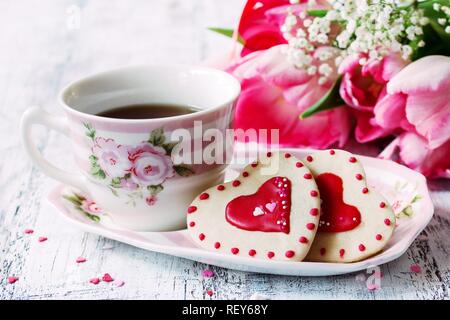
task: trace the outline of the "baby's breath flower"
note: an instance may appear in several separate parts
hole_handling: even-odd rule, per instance
[[[438,21],[439,24],[443,26],[446,24],[446,19],[444,18],[439,18]]]
[[[423,38],[423,27],[429,23],[429,19],[425,17],[422,9],[418,9],[414,3],[419,0],[329,0],[331,7],[324,17],[309,17],[306,10],[293,14],[293,10],[289,11],[281,29],[288,43],[287,55],[289,60],[298,68],[303,68],[309,75],[320,73],[319,84],[325,84],[342,62],[345,57],[352,55],[363,56],[358,62],[363,65],[375,59],[380,60],[391,52],[398,52],[404,60],[409,60],[415,49],[425,45]],[[433,9],[444,13],[450,18],[450,8],[434,3]],[[447,26],[447,19],[441,17],[439,23],[445,27],[445,32],[450,33],[450,26]],[[326,51],[324,46],[332,46],[334,50]],[[300,1],[291,1],[292,4]],[[319,64],[316,68],[314,64]]]

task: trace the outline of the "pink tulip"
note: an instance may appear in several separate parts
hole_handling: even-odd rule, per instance
[[[387,85],[387,99],[394,101],[392,110],[387,106],[382,106],[375,111],[377,122],[383,126],[398,127],[407,131],[394,140],[382,154],[384,158],[393,158],[397,155],[400,161],[421,172],[428,177],[445,177],[450,178],[450,58],[445,56],[427,56],[412,63],[399,72]]]
[[[238,29],[240,35],[245,42],[241,55],[244,56],[255,51],[264,50],[274,46],[287,43],[280,29],[281,25],[283,24],[288,12],[288,8],[297,15],[302,11],[309,9],[322,9],[328,7],[327,0],[317,0],[316,5],[312,6],[308,4],[308,0],[299,0],[300,4],[294,5],[290,5],[289,0],[248,0],[242,13]]]
[[[362,66],[360,65],[359,61],[364,56],[350,56],[345,59],[340,66],[339,73],[343,74],[340,90],[340,95],[347,105],[357,110],[355,114],[357,121],[357,125],[355,131],[355,137],[358,142],[365,143],[392,134],[397,127],[397,123],[394,127],[387,125],[381,127],[374,115],[374,111],[379,108],[381,103],[390,107],[398,102],[393,100],[385,99],[386,95],[386,83],[407,64],[398,54],[390,54],[380,61],[375,59]]]
[[[250,53],[227,70],[241,81],[242,93],[236,107],[235,120],[235,128],[246,129],[279,129],[279,143],[283,146],[302,146],[324,148],[337,143],[341,147],[347,140],[350,128],[349,112],[347,108],[338,108],[316,114],[303,120],[299,119],[300,114],[315,103],[329,90],[331,83],[319,86],[317,76],[307,75],[305,71],[296,68],[288,62],[283,50],[287,45],[278,45],[267,50]]]

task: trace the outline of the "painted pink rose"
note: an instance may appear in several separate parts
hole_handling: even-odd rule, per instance
[[[95,143],[92,149],[93,154],[97,157],[97,161],[100,167],[108,176],[113,177],[120,177],[124,176],[127,172],[131,165],[130,161],[128,159],[128,153],[126,147],[118,144],[112,139],[107,139],[100,137],[95,138]]]
[[[101,213],[102,211],[100,207],[95,203],[97,202],[87,199],[81,202],[81,209],[84,211],[95,215]]]
[[[340,95],[347,105],[355,109],[354,113],[357,120],[355,132],[355,137],[358,142],[365,143],[394,133],[396,128],[389,126],[380,126],[376,121],[374,113],[381,105],[392,109],[393,113],[397,112],[402,113],[398,109],[402,104],[401,97],[387,97],[386,89],[386,85],[390,79],[402,69],[407,63],[397,54],[390,54],[381,60],[372,60],[362,66],[358,61],[364,56],[348,56],[342,63],[339,68],[339,73],[343,74],[340,89]]]
[[[129,190],[136,190],[138,188],[138,184],[136,184],[131,178],[129,179],[121,179],[120,182],[120,187]]]
[[[397,100],[396,107],[383,106],[375,111],[377,122],[381,125],[401,128],[405,131],[390,144],[382,154],[383,158],[396,159],[430,178],[441,177],[450,178],[450,57],[442,56],[427,56],[408,65],[394,77],[390,81],[387,86],[388,99]]]
[[[329,89],[332,84],[318,85],[318,75],[313,76],[309,75],[303,70],[297,68],[288,61],[283,51],[286,45],[279,45],[266,50],[254,52],[244,57],[226,70],[234,75],[241,83],[242,92],[236,107],[234,127],[238,129],[268,129],[279,129],[279,145],[286,146],[325,148],[333,144],[344,145],[348,138],[350,127],[350,114],[348,108],[338,108],[318,113],[301,121],[300,114],[317,102]]]
[[[144,142],[137,146],[129,148],[128,153],[128,158],[132,165],[130,170],[133,178],[138,184],[147,185],[158,185],[164,182],[168,178],[173,177],[175,174],[170,156],[167,156],[165,150],[160,147],[156,147],[148,143]]]

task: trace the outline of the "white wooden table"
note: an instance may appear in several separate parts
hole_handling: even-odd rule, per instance
[[[246,299],[257,293],[272,299],[318,298],[323,299],[449,299],[450,281],[450,181],[430,182],[436,213],[430,225],[401,258],[382,267],[381,289],[369,292],[364,281],[358,281],[355,274],[320,278],[307,278],[261,275],[210,267],[216,274],[214,278],[204,279],[201,272],[208,266],[187,260],[146,251],[80,231],[59,218],[46,199],[46,194],[56,184],[31,165],[22,148],[18,132],[19,119],[24,110],[31,105],[41,105],[51,112],[60,113],[56,100],[57,93],[63,85],[81,76],[124,65],[168,62],[197,63],[210,56],[219,54],[229,48],[229,40],[205,30],[209,26],[231,27],[236,23],[244,0],[134,0],[89,1],[75,0],[44,0],[39,2],[19,1],[0,1],[0,299],[91,299],[102,298],[127,299]],[[66,139],[52,132],[36,129],[36,140],[41,151],[56,164],[68,168],[73,164]],[[88,279],[107,273],[126,282],[122,287],[101,283],[97,285],[89,284]],[[420,264],[422,273],[410,273],[411,263]],[[7,284],[7,276],[16,276],[20,279],[14,284]],[[85,256],[88,261],[80,265],[74,262],[78,256]],[[25,228],[35,229],[34,235],[24,235]],[[47,242],[38,242],[39,235],[48,237]],[[214,291],[211,298],[206,292],[210,289]]]

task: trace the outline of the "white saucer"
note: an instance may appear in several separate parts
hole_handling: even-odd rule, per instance
[[[305,276],[321,276],[342,274],[354,272],[389,262],[401,256],[430,221],[434,210],[427,187],[426,180],[422,175],[392,161],[360,156],[366,171],[368,183],[382,193],[393,207],[399,219],[393,236],[388,243],[383,252],[361,262],[343,264],[337,263],[295,262],[269,261],[221,254],[205,250],[196,246],[185,230],[169,232],[137,232],[123,229],[115,225],[106,213],[98,213],[99,220],[90,218],[78,207],[63,196],[83,195],[74,189],[60,185],[49,194],[49,200],[61,215],[69,221],[84,230],[147,250],[168,254],[226,268],[252,272],[286,275]],[[301,149],[285,149],[300,158],[310,152]],[[231,179],[238,173],[230,168],[226,176],[227,180]]]

